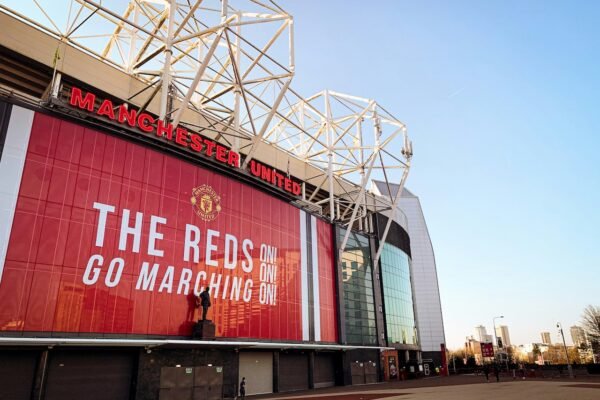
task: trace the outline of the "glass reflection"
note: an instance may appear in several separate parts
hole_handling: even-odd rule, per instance
[[[345,325],[348,344],[373,345],[377,343],[377,337],[375,319],[375,311],[373,293],[372,270],[372,263],[368,238],[362,235],[352,232],[341,258],[342,278],[344,297]],[[341,228],[338,242],[340,245],[347,230]]]
[[[381,265],[383,288],[383,293],[386,317],[386,326],[389,345],[398,344],[403,344],[418,345],[418,339],[413,307],[412,290],[410,276],[410,261],[408,255],[398,248],[385,242],[381,257]]]

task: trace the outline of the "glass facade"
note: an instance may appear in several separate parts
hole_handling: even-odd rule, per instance
[[[398,248],[385,242],[381,257],[381,266],[386,323],[386,327],[389,345],[399,344],[418,345],[418,339],[415,320],[410,275],[410,261],[408,255]]]
[[[368,237],[355,233],[351,233],[341,259],[342,277],[344,297],[346,340],[348,344],[373,345],[377,344],[376,317],[373,291],[372,262]],[[340,245],[347,230],[340,229],[340,234],[338,241]]]

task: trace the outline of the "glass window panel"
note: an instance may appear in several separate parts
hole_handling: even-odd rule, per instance
[[[382,253],[381,264],[383,288],[383,295],[386,314],[386,326],[390,343],[419,344],[415,334],[416,330],[410,275],[410,261],[407,255],[400,249],[385,242]]]
[[[375,320],[376,316],[373,301],[372,263],[368,237],[352,232],[341,258],[343,282],[344,302],[346,309],[346,330],[348,343],[353,344],[373,345],[377,343]],[[346,231],[341,228],[338,243],[342,241]]]

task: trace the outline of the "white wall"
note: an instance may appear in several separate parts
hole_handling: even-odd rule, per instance
[[[405,213],[408,223],[408,232],[410,237],[412,260],[413,289],[415,301],[415,309],[420,343],[423,351],[440,351],[440,344],[445,342],[445,338],[436,266],[434,252],[421,206],[418,198],[407,192],[401,197],[399,207]]]
[[[7,248],[13,221],[16,204],[19,191],[30,134],[34,115],[33,111],[13,105],[2,156],[0,162],[0,280],[1,282],[5,261]]]

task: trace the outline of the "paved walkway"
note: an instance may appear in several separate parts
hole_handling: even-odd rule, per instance
[[[600,399],[600,378],[577,379],[573,381],[539,380],[507,380],[499,383],[493,382],[488,383],[482,382],[482,377],[470,376],[445,378],[433,378],[411,381],[347,387],[339,387],[287,394],[275,394],[264,396],[251,396],[250,399],[290,400],[295,399],[336,400],[374,400],[378,399],[395,400],[516,400],[596,400]]]

